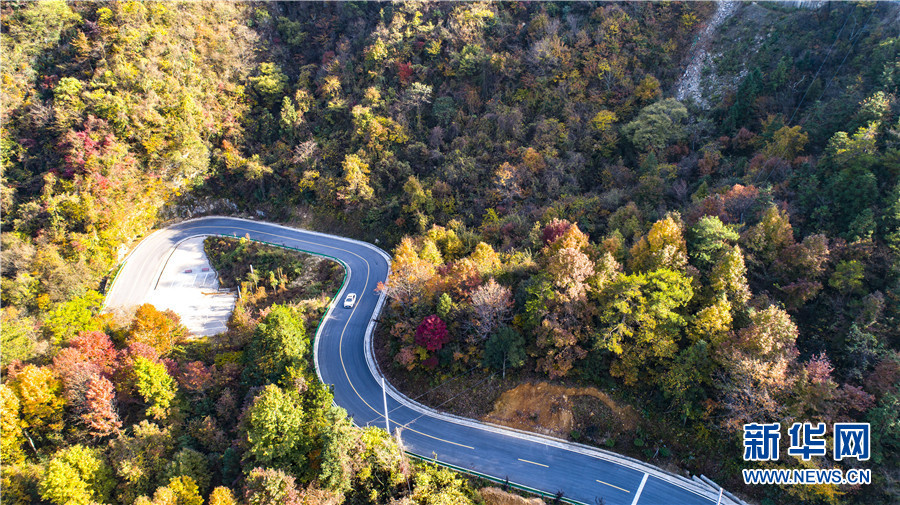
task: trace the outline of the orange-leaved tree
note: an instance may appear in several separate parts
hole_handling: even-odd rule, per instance
[[[170,310],[162,312],[158,310],[152,304],[143,304],[137,310],[129,332],[128,343],[144,343],[154,348],[161,357],[167,355],[183,337],[187,335],[187,329],[181,325],[179,316]]]

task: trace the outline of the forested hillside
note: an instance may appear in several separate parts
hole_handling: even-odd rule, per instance
[[[311,313],[296,303],[239,313],[225,337],[187,345],[175,318],[148,308],[123,321],[99,314],[105,285],[134,241],[164,221],[209,212],[234,212],[332,230],[394,249],[393,275],[384,287],[392,301],[379,329],[396,373],[439,381],[468,370],[597,386],[640,408],[664,451],[646,456],[651,462],[706,475],[758,501],[809,503],[892,503],[900,496],[900,38],[900,8],[888,2],[831,3],[804,9],[768,3],[740,5],[703,46],[710,56],[701,70],[703,100],[673,98],[716,5],[709,3],[300,3],[3,2],[2,7],[2,232],[3,500],[67,502],[75,492],[54,476],[80,472],[79,502],[163,503],[176,494],[228,504],[226,487],[250,503],[284,503],[265,494],[288,488],[294,502],[435,503],[423,493],[451,476],[426,468],[416,473],[387,438],[351,430],[305,362]],[[873,485],[855,487],[744,487],[739,480],[744,422],[871,422]],[[290,339],[295,352],[263,378],[243,366],[273,338]],[[289,448],[271,449],[263,424],[283,415],[297,437]],[[367,466],[335,468],[329,452],[366,455]],[[824,458],[806,462],[782,459],[782,466],[847,466]],[[459,482],[452,489],[478,499]]]

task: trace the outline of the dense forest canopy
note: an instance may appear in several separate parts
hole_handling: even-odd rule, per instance
[[[384,434],[352,429],[309,369],[308,327],[321,307],[287,299],[288,274],[271,272],[275,284],[244,278],[257,293],[221,338],[188,341],[176,316],[145,306],[124,319],[101,313],[103,289],[133,242],[164,221],[210,212],[238,212],[340,232],[393,247],[392,276],[383,287],[392,300],[381,327],[395,367],[404,373],[449,376],[465,369],[587,383],[618,390],[674,430],[670,444],[701,448],[717,460],[676,457],[666,463],[716,476],[726,487],[772,501],[890,503],[900,494],[900,106],[900,38],[897,5],[885,2],[826,3],[802,8],[765,2],[738,6],[712,35],[704,32],[722,6],[704,2],[623,3],[417,2],[372,3],[48,2],[2,3],[2,321],[4,501],[155,503],[243,500],[253,503],[433,501],[441,488],[453,504],[478,497],[453,475],[428,467],[416,471]],[[874,485],[861,487],[740,488],[740,425],[765,421],[869,421],[873,427]],[[702,47],[709,55],[700,72],[707,100],[675,99],[685,69]],[[244,368],[265,353],[269,369]],[[271,430],[277,424],[289,433],[275,442]]]

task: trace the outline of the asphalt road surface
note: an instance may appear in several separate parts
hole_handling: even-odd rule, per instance
[[[718,492],[687,479],[623,456],[579,445],[440,414],[420,406],[388,386],[387,407],[391,433],[399,427],[402,444],[408,452],[467,470],[552,494],[562,490],[566,499],[592,505],[602,500],[605,505],[707,505],[716,503]],[[158,231],[144,239],[126,259],[108,294],[107,307],[124,307],[144,303],[150,296],[175,245],[190,237],[212,235],[244,237],[336,258],[345,265],[348,278],[317,334],[315,357],[319,375],[325,383],[333,385],[335,402],[346,410],[357,425],[385,427],[385,409],[380,375],[371,354],[371,327],[384,301],[375,289],[378,282],[386,280],[389,270],[389,257],[377,247],[358,241],[261,222],[223,217],[210,217],[183,222]],[[344,294],[357,293],[357,303],[351,308],[343,308]],[[735,503],[724,497],[721,503]]]

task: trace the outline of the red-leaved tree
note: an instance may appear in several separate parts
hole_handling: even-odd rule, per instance
[[[439,351],[449,340],[449,336],[446,325],[437,315],[430,315],[423,320],[416,330],[415,343],[424,347],[430,351]]]
[[[401,83],[405,84],[409,83],[413,73],[413,69],[411,63],[398,63],[397,66],[398,77]]]
[[[194,361],[182,365],[175,375],[181,386],[193,393],[203,393],[213,385],[214,378],[212,371],[199,361]]]
[[[80,417],[88,432],[92,436],[100,438],[116,433],[121,427],[121,422],[115,406],[115,390],[112,383],[104,377],[99,376],[88,381],[85,396],[84,409]]]
[[[569,221],[555,218],[542,229],[542,240],[544,245],[548,245],[556,241],[560,237],[567,232],[572,225]]]
[[[90,331],[86,332],[80,332],[77,336],[70,340],[70,345],[79,350],[86,360],[98,366],[102,372],[108,375],[116,365],[117,357],[117,353],[109,336],[103,332],[95,331]]]

